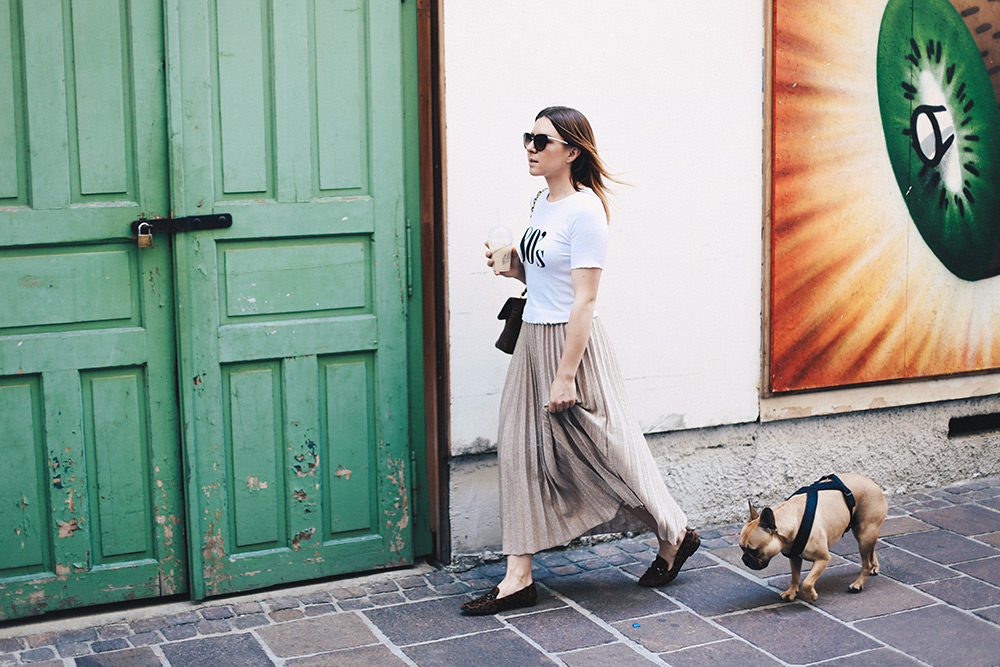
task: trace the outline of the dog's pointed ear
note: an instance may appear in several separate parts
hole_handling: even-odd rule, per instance
[[[750,515],[750,522],[759,518],[759,514],[753,506],[752,501],[748,500]]]
[[[766,508],[761,511],[759,526],[767,531],[772,533],[776,532],[775,518],[771,508]]]

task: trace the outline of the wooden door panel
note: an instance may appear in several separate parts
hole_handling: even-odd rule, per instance
[[[181,53],[205,55],[202,62],[187,60],[182,75],[184,185],[177,198],[186,214],[225,212],[234,216],[232,228],[177,238],[176,259],[181,300],[180,352],[186,452],[192,472],[189,495],[199,503],[191,512],[192,560],[196,597],[408,562],[412,558],[409,474],[410,465],[406,327],[407,283],[403,177],[400,5],[360,0],[245,2],[204,0],[179,5],[177,40]],[[202,146],[207,153],[191,160],[191,145]]]
[[[5,531],[0,556],[0,619],[80,605],[174,593],[187,588],[175,382],[172,270],[168,243],[140,251],[128,233],[131,220],[167,213],[166,140],[161,7],[159,0],[124,3],[117,0],[22,2],[0,0],[0,148],[0,179],[0,419],[1,447],[15,466],[1,468],[0,530],[13,526],[11,550]]]

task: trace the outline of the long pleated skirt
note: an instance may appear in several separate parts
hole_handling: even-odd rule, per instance
[[[658,538],[676,544],[686,529],[686,516],[668,492],[628,400],[617,359],[599,318],[594,318],[589,342],[576,377],[578,406],[554,415],[545,409],[564,346],[567,324],[524,324],[509,366],[502,396],[498,445],[503,552],[507,554],[531,554],[565,543],[614,518],[622,507],[648,510],[656,522]]]

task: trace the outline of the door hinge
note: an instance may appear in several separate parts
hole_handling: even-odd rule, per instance
[[[405,243],[406,277],[407,296],[412,297],[413,293],[412,270],[411,266],[413,261],[411,245],[412,226],[409,218],[407,218],[405,229]]]
[[[227,228],[232,226],[232,218],[231,214],[214,214],[173,218],[155,218],[149,219],[141,218],[132,222],[131,227],[132,235],[136,235],[140,224],[146,226],[143,233],[173,233]]]
[[[410,455],[410,481],[409,487],[411,494],[411,498],[416,498],[416,491],[419,485],[418,470],[418,464],[416,451],[411,450]]]

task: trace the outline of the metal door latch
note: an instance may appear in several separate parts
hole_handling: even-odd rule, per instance
[[[174,233],[227,228],[232,226],[232,216],[226,213],[172,218],[137,219],[131,223],[131,232],[133,236],[139,237],[139,246],[144,247],[150,246],[143,246],[143,236],[150,236],[155,233]]]

